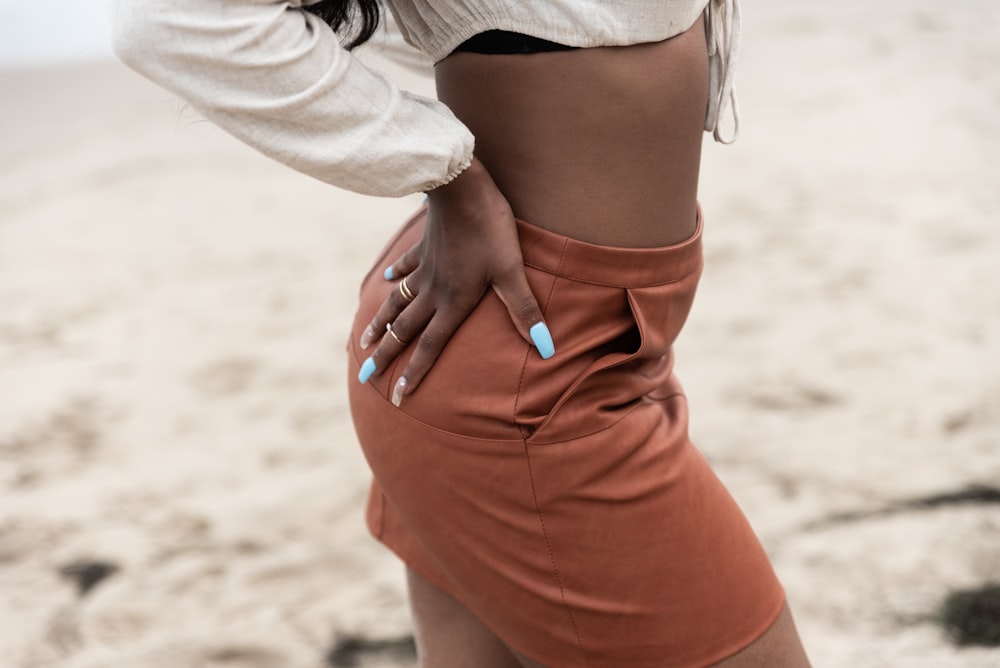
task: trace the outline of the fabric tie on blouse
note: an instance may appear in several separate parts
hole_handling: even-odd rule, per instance
[[[735,64],[740,45],[741,31],[741,13],[739,0],[709,0],[706,15],[710,70],[710,96],[705,131],[712,132],[715,140],[725,144],[732,144],[739,134],[740,118],[734,82]],[[727,108],[731,106],[733,119],[732,134],[727,136],[722,132],[722,121]]]

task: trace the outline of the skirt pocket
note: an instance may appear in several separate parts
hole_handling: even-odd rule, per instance
[[[559,442],[592,434],[616,423],[642,402],[658,401],[665,392],[676,393],[677,384],[672,376],[673,364],[672,346],[689,313],[698,277],[696,273],[674,282],[643,288],[612,288],[577,283],[571,288],[564,288],[565,306],[551,309],[545,316],[559,323],[572,322],[578,335],[572,346],[572,354],[562,361],[563,373],[570,369],[572,376],[563,382],[564,389],[543,417],[530,420],[519,414],[520,421],[529,430],[528,441],[534,444]],[[546,371],[543,364],[529,362],[524,377],[545,387]]]
[[[614,422],[639,398],[632,387],[632,362],[640,355],[643,345],[641,330],[626,289],[589,284],[556,277],[552,295],[545,309],[545,317],[552,331],[557,350],[555,357],[547,361],[532,355],[526,362],[517,405],[517,421],[529,442],[536,443],[565,440],[597,431]]]

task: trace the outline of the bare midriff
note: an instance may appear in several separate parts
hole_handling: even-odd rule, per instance
[[[708,58],[703,24],[701,18],[687,32],[662,42],[620,47],[606,47],[519,55],[492,55],[458,52],[436,65],[437,94],[471,130],[476,138],[476,155],[486,167],[518,218],[567,236],[596,244],[629,247],[654,247],[674,244],[691,237],[696,227],[699,163],[708,92]]]

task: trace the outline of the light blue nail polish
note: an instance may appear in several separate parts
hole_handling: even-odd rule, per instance
[[[393,273],[393,268],[394,267],[390,266],[384,271],[384,276],[385,280],[389,281],[393,280],[394,272]]]
[[[371,356],[364,361],[361,367],[358,377],[359,382],[363,384],[367,382],[376,369],[376,365]]]
[[[544,359],[549,359],[554,355],[555,350],[552,338],[549,330],[544,322],[538,322],[530,328],[529,333],[540,355]]]

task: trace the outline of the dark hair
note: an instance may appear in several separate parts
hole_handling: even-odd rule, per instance
[[[352,35],[345,45],[350,50],[366,42],[374,33],[379,25],[380,15],[380,0],[322,0],[317,3],[303,7],[322,19],[338,32],[347,25],[351,27]]]

